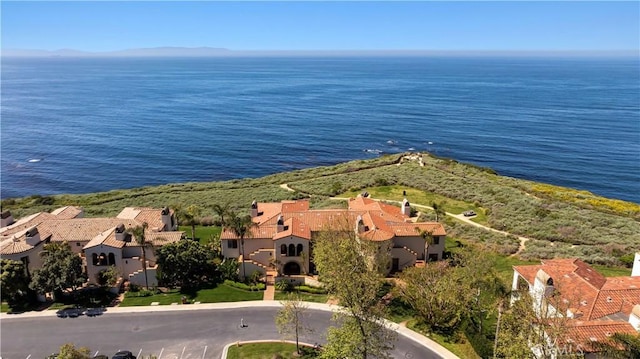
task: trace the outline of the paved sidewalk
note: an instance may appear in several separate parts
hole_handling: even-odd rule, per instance
[[[264,292],[263,299],[265,301],[272,301],[274,300],[275,292],[275,286],[271,284],[268,284]]]

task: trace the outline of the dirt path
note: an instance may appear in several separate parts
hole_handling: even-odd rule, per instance
[[[291,192],[295,192],[295,190],[289,187],[287,183],[282,183],[284,184],[280,184],[280,187],[286,190]]]

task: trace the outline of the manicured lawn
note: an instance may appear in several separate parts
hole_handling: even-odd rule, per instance
[[[204,245],[209,243],[211,236],[219,236],[221,232],[221,227],[213,226],[196,226],[195,231],[195,235],[199,242]],[[190,226],[179,226],[179,231],[184,231],[187,238],[191,238],[192,233]]]
[[[480,358],[475,351],[473,347],[466,339],[459,343],[454,342],[451,338],[448,338],[442,335],[433,333],[428,335],[421,327],[417,326],[415,320],[410,320],[407,324],[408,328],[424,335],[428,337],[444,347],[456,355],[461,358],[469,359],[473,359]]]
[[[324,294],[314,294],[302,292],[298,292],[301,301],[310,302],[322,303],[326,303],[328,299],[328,295]],[[289,293],[278,291],[275,292],[274,300],[279,301],[287,300]]]
[[[369,192],[370,196],[376,199],[386,200],[401,201],[406,197],[411,204],[416,204],[430,206],[435,202],[441,204],[446,212],[460,214],[468,210],[473,210],[478,214],[473,219],[474,222],[486,224],[486,217],[482,208],[476,206],[472,203],[452,199],[436,194],[417,189],[400,186],[381,186],[379,187],[370,187],[357,191],[350,191],[337,196],[340,197],[354,197],[365,191]],[[406,196],[403,196],[403,191],[406,191]],[[424,209],[416,208],[416,209],[424,211]]]
[[[167,291],[167,292],[144,297],[126,297],[119,306],[142,306],[149,305],[153,302],[157,302],[161,305],[167,305],[173,303],[181,303],[182,296],[185,296],[190,302],[194,302],[198,301],[202,303],[231,302],[240,301],[260,300],[264,297],[262,292],[255,292],[245,291],[222,284],[214,288],[201,289],[194,292],[184,293],[177,289]]]
[[[0,312],[5,313],[9,311],[9,306],[7,302],[1,302],[0,307]]]
[[[295,352],[295,344],[279,342],[268,342],[266,343],[255,343],[241,344],[239,347],[235,345],[230,347],[227,356],[228,359],[271,359],[276,357],[276,355],[280,355],[279,358],[287,359],[294,358],[317,358],[317,352],[312,348],[301,346],[304,355],[298,356]]]
[[[606,277],[629,276],[631,275],[631,269],[629,268],[613,267],[609,267],[598,265],[592,265],[598,272]]]

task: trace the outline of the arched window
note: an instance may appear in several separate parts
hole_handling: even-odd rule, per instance
[[[115,257],[114,253],[109,253],[108,256],[108,265],[115,265]]]
[[[286,244],[282,244],[280,248],[280,251],[281,255],[286,255],[287,253],[287,246]]]
[[[288,248],[288,256],[295,256],[295,246],[294,244],[290,244]]]
[[[553,286],[554,284],[552,277],[551,279],[550,277],[547,281],[547,286]]]
[[[107,257],[104,253],[100,253],[99,257],[98,258],[98,265],[102,266],[107,265]]]
[[[93,265],[98,265],[99,261],[98,263],[98,257],[97,253],[93,253],[92,256],[92,261]]]
[[[302,244],[298,244],[297,246],[296,255],[299,256],[300,256],[303,250],[303,246]]]

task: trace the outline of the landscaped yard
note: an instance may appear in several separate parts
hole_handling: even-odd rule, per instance
[[[298,293],[301,301],[310,302],[322,303],[326,303],[328,299],[328,295],[324,294],[314,294],[302,292]],[[274,300],[279,301],[288,300],[289,293],[278,291],[275,293]]]
[[[210,240],[211,236],[219,236],[221,232],[221,227],[215,226],[195,226],[195,235],[199,242],[204,245],[208,244]],[[179,231],[184,231],[187,238],[191,238],[192,233],[190,226],[179,226]]]
[[[254,292],[242,290],[230,287],[224,284],[220,284],[214,288],[201,289],[194,292],[183,293],[178,289],[174,289],[161,293],[142,297],[126,296],[120,306],[141,306],[150,305],[154,302],[158,302],[161,305],[168,305],[172,303],[181,303],[181,298],[184,296],[191,302],[211,303],[259,300],[263,300],[263,291],[258,291]]]
[[[239,346],[234,345],[229,348],[227,356],[228,359],[264,359],[281,358],[286,359],[295,358],[299,358],[303,359],[308,358],[317,358],[317,351],[309,347],[301,346],[303,354],[299,356],[295,352],[295,344],[280,342],[269,342],[267,343],[255,343],[243,344]]]

